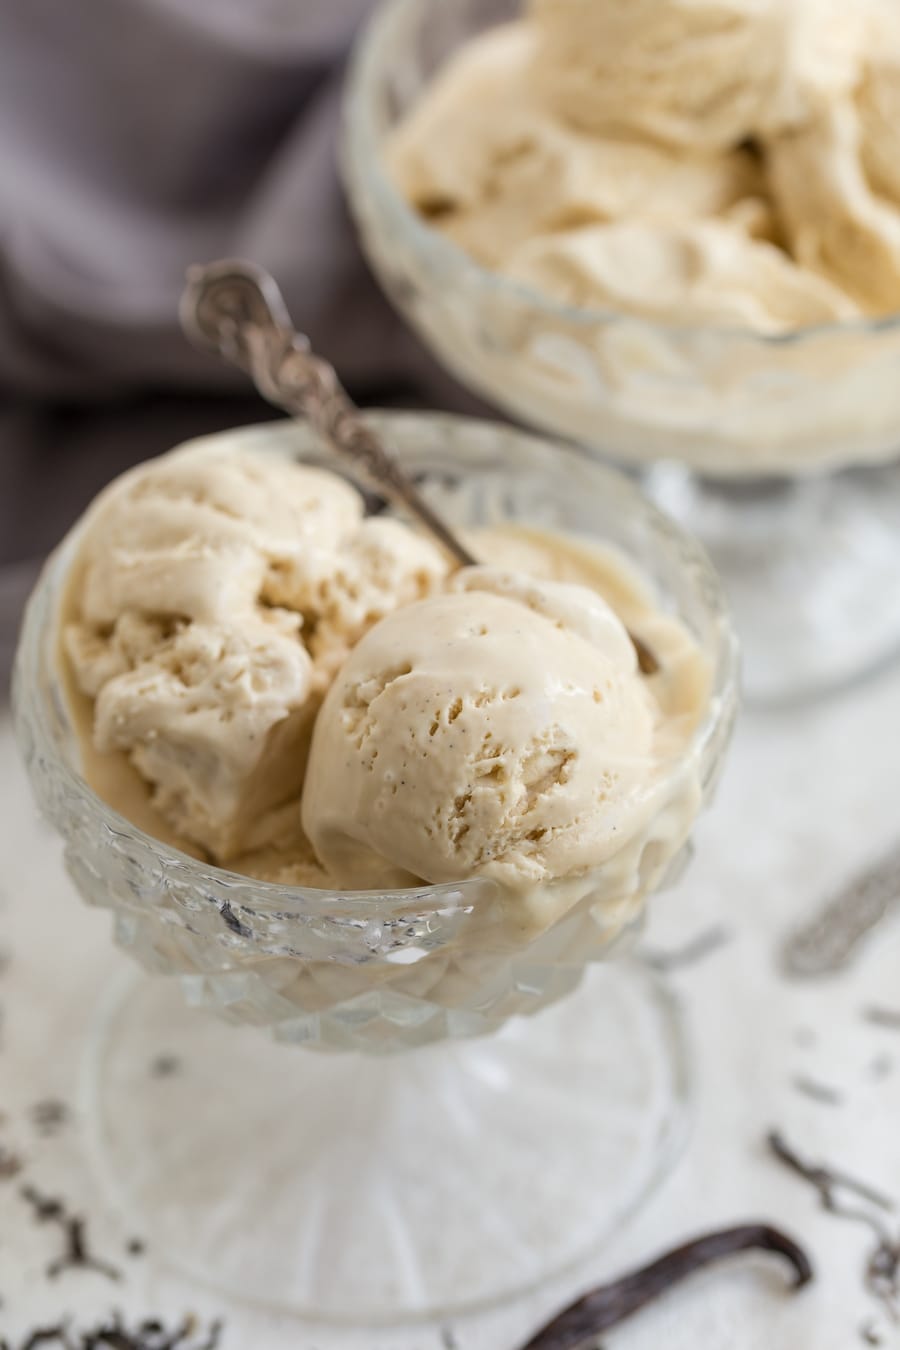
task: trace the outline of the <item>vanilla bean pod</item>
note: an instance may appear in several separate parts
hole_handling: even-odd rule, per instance
[[[787,1236],[766,1224],[752,1224],[714,1232],[679,1247],[629,1275],[592,1291],[558,1315],[524,1345],[523,1350],[577,1350],[592,1343],[600,1333],[611,1329],[695,1272],[739,1253],[750,1251],[763,1251],[782,1256],[793,1269],[793,1287],[798,1290],[813,1278],[812,1266],[805,1252]]]

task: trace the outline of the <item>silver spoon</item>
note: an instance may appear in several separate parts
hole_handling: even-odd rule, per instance
[[[294,329],[277,283],[265,270],[247,261],[227,259],[190,267],[180,305],[180,319],[186,335],[196,346],[219,354],[248,373],[262,396],[269,402],[293,414],[306,417],[323,441],[391,502],[412,514],[462,567],[478,562],[425,500],[365,420],[344,389],[333,367],[312,351],[308,338]],[[641,670],[649,675],[659,668],[655,657],[642,641],[632,636]]]
[[[248,373],[265,400],[293,414],[305,417],[328,445],[369,479],[389,501],[411,512],[462,567],[477,561],[438,517],[362,417],[344,389],[332,365],[312,352],[308,338],[293,328],[281,293],[273,278],[263,268],[237,259],[190,266],[180,306],[181,326],[196,346],[215,351]]]

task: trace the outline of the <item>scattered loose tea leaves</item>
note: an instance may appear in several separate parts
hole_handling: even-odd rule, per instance
[[[810,1099],[822,1104],[832,1106],[838,1106],[842,1104],[843,1100],[841,1093],[833,1087],[813,1079],[805,1075],[796,1075],[792,1080],[792,1085],[795,1090]]]
[[[15,1177],[22,1171],[24,1164],[20,1156],[0,1144],[0,1182],[9,1180]]]
[[[139,1257],[145,1254],[146,1250],[146,1244],[142,1239],[136,1238],[131,1238],[126,1245],[126,1250],[127,1254],[133,1257]]]
[[[884,1306],[895,1323],[900,1321],[900,1242],[882,1236],[871,1255],[866,1266],[865,1277],[866,1287],[871,1295]]]
[[[871,1024],[886,1029],[900,1031],[900,1009],[877,1006],[870,1006],[862,1010],[864,1019]]]
[[[69,1109],[65,1103],[56,1099],[46,1099],[35,1104],[30,1111],[30,1119],[41,1135],[48,1136],[54,1135],[68,1122],[70,1114]]]
[[[894,1062],[893,1057],[887,1054],[880,1054],[873,1059],[869,1066],[869,1076],[876,1081],[880,1081],[889,1076],[892,1072],[894,1068]]]
[[[107,1347],[111,1350],[214,1350],[219,1343],[223,1325],[218,1319],[212,1323],[202,1341],[193,1340],[198,1328],[197,1319],[189,1314],[175,1329],[167,1330],[163,1323],[157,1319],[148,1319],[140,1323],[133,1331],[129,1332],[117,1316],[112,1323],[99,1329],[90,1336],[82,1337],[81,1350],[100,1350]]]
[[[701,933],[681,947],[670,951],[644,950],[643,957],[645,963],[660,973],[669,973],[695,965],[729,943],[734,935],[729,930],[720,924]]]
[[[64,1347],[64,1350],[74,1350],[74,1343],[70,1340],[66,1323],[42,1328],[35,1328],[22,1343],[20,1350],[38,1350],[38,1347],[53,1344]]]
[[[23,1186],[21,1193],[22,1197],[31,1207],[38,1222],[58,1221],[65,1218],[65,1209],[62,1201],[57,1198],[45,1196],[40,1193],[32,1186]]]
[[[750,1224],[711,1233],[677,1248],[629,1275],[594,1290],[559,1314],[529,1341],[523,1350],[578,1350],[592,1344],[601,1333],[613,1328],[690,1275],[708,1266],[742,1252],[763,1251],[782,1256],[793,1270],[793,1289],[800,1289],[813,1278],[812,1266],[805,1252],[791,1239],[773,1227],[761,1224]]]
[[[97,1258],[89,1251],[84,1218],[69,1213],[63,1201],[56,1197],[45,1196],[32,1185],[22,1186],[21,1196],[31,1208],[37,1222],[55,1224],[63,1234],[65,1245],[61,1256],[49,1264],[46,1272],[49,1279],[54,1279],[69,1269],[90,1269],[116,1282],[121,1278],[121,1274],[114,1266]]]
[[[867,1183],[829,1166],[807,1162],[789,1145],[780,1131],[772,1129],[767,1136],[767,1144],[773,1154],[786,1166],[814,1186],[820,1196],[823,1207],[830,1212],[841,1213],[842,1208],[835,1194],[842,1190],[847,1191],[881,1209],[890,1212],[895,1208],[893,1200]],[[851,1211],[851,1216],[856,1217],[855,1211]]]
[[[150,1071],[152,1076],[158,1078],[165,1078],[174,1076],[181,1070],[181,1061],[177,1055],[165,1052],[157,1055],[151,1062]]]
[[[36,1328],[15,1348],[0,1337],[0,1350],[37,1350],[44,1346],[55,1346],[63,1350],[215,1350],[219,1344],[223,1327],[221,1321],[214,1321],[203,1334],[203,1340],[194,1339],[198,1332],[197,1319],[190,1314],[170,1330],[158,1318],[145,1319],[130,1329],[118,1313],[89,1330],[73,1331],[68,1320],[52,1326]]]
[[[865,1266],[863,1276],[865,1288],[886,1310],[894,1321],[900,1321],[900,1239],[895,1239],[888,1231],[883,1220],[870,1211],[844,1203],[841,1197],[843,1191],[881,1211],[893,1211],[895,1205],[891,1199],[868,1184],[828,1166],[811,1163],[801,1158],[778,1131],[771,1131],[767,1140],[773,1154],[791,1170],[811,1184],[818,1193],[823,1209],[839,1218],[864,1224],[875,1236],[876,1244]]]

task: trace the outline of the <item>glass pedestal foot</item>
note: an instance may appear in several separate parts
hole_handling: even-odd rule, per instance
[[[789,702],[823,694],[853,682],[900,653],[900,466],[846,472],[821,478],[726,481],[695,477],[681,465],[660,465],[645,475],[648,495],[704,544],[727,589],[742,650],[744,692],[750,702],[763,703]]]
[[[686,1094],[685,1059],[676,1009],[653,975],[625,959],[590,969],[577,992],[533,1018],[515,1019],[493,1037],[439,1044],[386,1058],[320,1053],[277,1044],[256,1029],[232,1027],[184,1005],[172,980],[134,976],[109,992],[85,1065],[85,1103],[100,1182],[130,1229],[146,1238],[158,1259],[227,1296],[306,1317],[365,1324],[428,1320],[506,1300],[575,1263],[611,1235],[650,1193],[672,1162],[683,1134]]]

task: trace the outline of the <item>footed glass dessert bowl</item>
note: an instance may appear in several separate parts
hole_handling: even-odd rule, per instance
[[[853,680],[900,651],[900,468],[900,321],[897,317],[837,320],[773,334],[723,324],[662,322],[623,310],[562,303],[526,283],[483,266],[405,199],[388,168],[386,149],[391,136],[443,66],[475,37],[524,13],[522,0],[384,0],[360,40],[346,90],[342,155],[344,181],[365,252],[386,293],[445,367],[465,385],[523,423],[566,438],[643,474],[646,492],[705,545],[726,585],[742,644],[745,692],[753,701],[776,702],[820,693]],[[523,138],[508,163],[552,152]],[[456,143],[447,179],[457,185],[465,156]],[[550,162],[547,192],[561,174]],[[444,208],[434,199],[434,220]]]
[[[483,879],[389,891],[332,891],[260,881],[202,862],[144,833],[92,791],[83,774],[82,748],[61,671],[60,616],[78,538],[78,527],[48,562],[27,610],[13,679],[16,728],[38,804],[63,838],[67,871],[84,901],[111,910],[116,943],[154,978],[126,977],[107,993],[84,1076],[96,1164],[115,1205],[182,1273],[273,1309],[357,1322],[422,1318],[503,1299],[566,1267],[600,1241],[646,1196],[670,1159],[683,1117],[687,1067],[672,1004],[647,973],[620,954],[640,921],[646,897],[678,876],[687,853],[686,831],[716,782],[736,709],[737,649],[719,584],[703,552],[623,479],[575,451],[502,427],[436,415],[374,415],[370,420],[454,528],[524,522],[614,550],[628,559],[660,607],[686,626],[706,660],[710,682],[701,717],[672,779],[688,774],[697,787],[688,821],[672,826],[675,796],[664,793],[628,870],[630,888],[612,905],[601,882],[543,924],[516,925],[494,884]],[[308,428],[288,422],[241,433],[246,447],[329,466]]]

